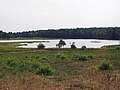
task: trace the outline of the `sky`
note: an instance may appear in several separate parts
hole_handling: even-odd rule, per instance
[[[7,32],[17,32],[34,30],[47,29],[52,29],[67,28],[94,27],[119,27],[120,25],[120,0],[0,0],[0,30]]]

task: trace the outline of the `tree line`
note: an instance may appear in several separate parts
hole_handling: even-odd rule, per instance
[[[100,39],[115,40],[119,40],[120,38],[120,27],[103,27],[99,28],[93,27],[95,28],[79,28],[71,29],[73,28],[69,29],[57,29],[59,30],[51,29],[45,30],[29,31],[19,32],[15,33],[11,32],[7,33],[2,31],[1,29],[0,34],[0,38],[45,38],[58,39],[62,38],[63,39]]]

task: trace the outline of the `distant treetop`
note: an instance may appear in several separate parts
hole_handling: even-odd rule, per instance
[[[96,28],[98,27],[94,27],[92,28],[80,28],[72,29],[74,28],[68,29],[60,29],[56,30],[52,29],[44,30],[30,31],[13,33],[11,32],[7,33],[2,31],[1,29],[0,31],[0,38],[44,38],[59,39],[61,38],[66,39],[100,39],[115,40],[119,40],[120,38],[120,27],[102,27]]]

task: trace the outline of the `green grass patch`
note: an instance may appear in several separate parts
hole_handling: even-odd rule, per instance
[[[102,71],[107,70],[112,70],[113,68],[113,66],[111,62],[107,60],[104,60],[100,62],[97,67],[98,69],[98,70]]]
[[[52,75],[53,73],[53,69],[49,66],[42,65],[41,63],[37,62],[24,62],[26,61],[22,62],[24,61],[9,60],[4,60],[6,61],[0,61],[0,66],[1,64],[0,70],[2,70],[2,73],[7,74],[8,73],[14,75],[16,75],[26,73],[34,73],[38,74],[39,72],[39,75]]]

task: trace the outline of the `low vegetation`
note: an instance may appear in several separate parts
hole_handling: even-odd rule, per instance
[[[104,60],[102,61],[101,61],[99,65],[98,64],[97,68],[102,71],[105,70],[112,70],[113,68],[112,62],[111,64],[110,61]]]
[[[77,48],[73,50],[64,48],[56,49],[47,49],[43,50],[37,49],[24,49],[16,48],[16,46],[20,44],[18,43],[12,43],[11,46],[8,42],[8,46],[6,43],[1,43],[0,46],[0,89],[3,90],[16,90],[16,88],[19,90],[38,90],[42,89],[47,90],[82,90],[80,89],[87,90],[119,90],[120,86],[120,51],[114,48],[116,48],[117,47],[113,47],[104,49],[89,49],[87,48],[83,50]]]
[[[39,67],[37,70],[36,74],[41,75],[53,75],[54,74],[54,70],[49,66],[41,66],[43,67]]]
[[[56,58],[61,59],[66,59],[65,55],[61,53],[57,53]]]
[[[85,56],[80,56],[79,55],[78,60],[85,61],[89,59]]]
[[[34,73],[35,75],[35,73],[39,75],[52,75],[53,73],[53,69],[49,66],[42,65],[41,63],[37,62],[28,62],[24,61],[10,60],[1,60],[0,63],[1,66],[0,69],[2,69],[1,73],[4,74],[5,74],[9,73],[13,75],[17,75],[25,73]]]

